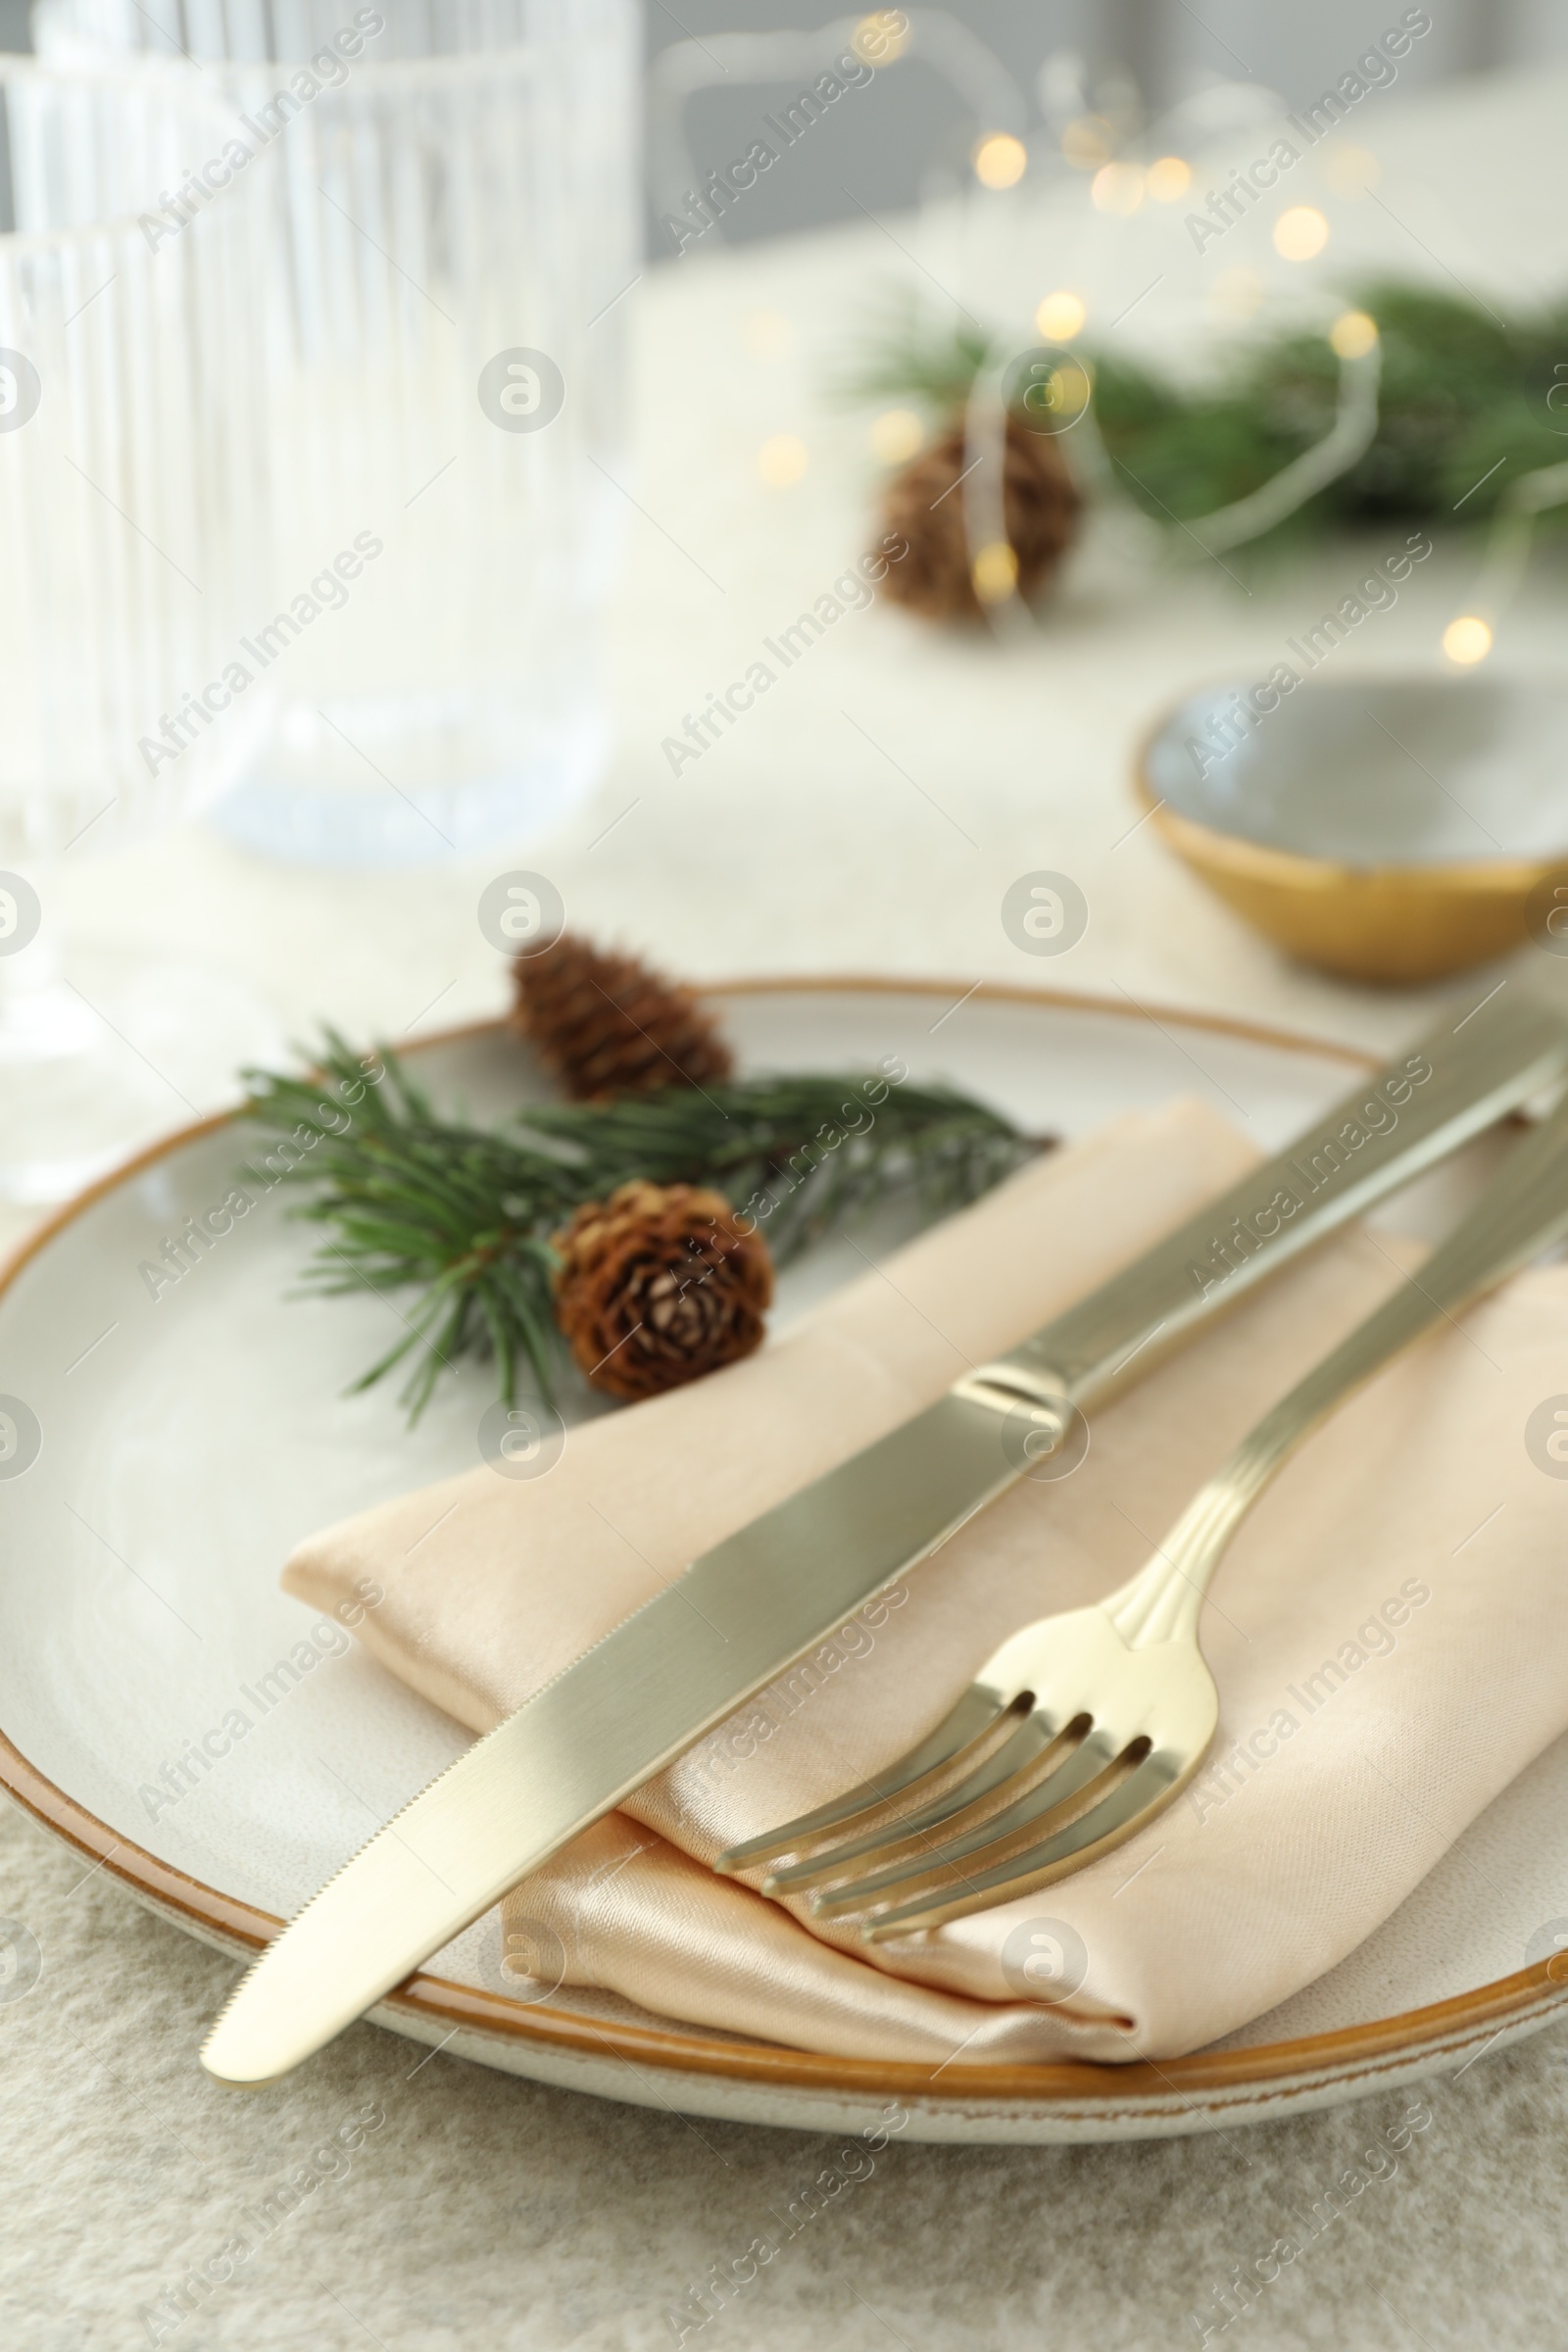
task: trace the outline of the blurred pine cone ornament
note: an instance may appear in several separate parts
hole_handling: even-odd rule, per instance
[[[746,1356],[760,1344],[773,1286],[771,1259],[759,1231],[743,1229],[722,1194],[687,1184],[662,1186],[639,1179],[619,1186],[605,1202],[584,1203],[553,1243],[561,1262],[553,1279],[557,1320],[574,1359],[594,1389],[634,1401],[672,1389]]]
[[[905,465],[883,491],[883,525],[906,540],[908,554],[889,566],[881,587],[889,598],[927,617],[940,620],[978,619],[983,609],[975,588],[960,481],[965,466],[965,438],[962,420],[954,423]],[[1004,520],[1016,565],[1016,590],[1029,602],[1049,583],[1077,535],[1083,500],[1054,436],[1039,433],[1010,414],[1006,422],[1004,484]]]
[[[533,1045],[546,1067],[575,1101],[599,1101],[671,1085],[722,1085],[733,1075],[733,1056],[710,1016],[700,1007],[695,992],[671,983],[636,957],[601,953],[570,932],[564,932],[547,950],[515,958],[513,1026]]]

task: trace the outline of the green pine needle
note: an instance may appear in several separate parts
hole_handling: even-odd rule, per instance
[[[872,304],[872,325],[858,355],[846,361],[830,388],[838,398],[851,402],[909,397],[922,403],[942,421],[964,404],[975,376],[988,355],[991,339],[972,321],[932,324],[925,316],[926,306],[908,289],[893,283]]]
[[[706,1090],[675,1086],[600,1104],[534,1103],[498,1129],[483,1129],[444,1118],[389,1049],[363,1057],[330,1030],[314,1079],[251,1070],[249,1116],[278,1137],[265,1156],[270,1171],[310,1189],[295,1213],[326,1230],[306,1280],[318,1296],[370,1290],[393,1305],[407,1329],[356,1385],[363,1390],[408,1364],[402,1399],[416,1419],[445,1368],[469,1355],[494,1359],[503,1397],[512,1402],[524,1368],[548,1398],[563,1352],[552,1307],[553,1236],[578,1207],[631,1179],[708,1184],[756,1219],[780,1263],[896,1190],[909,1191],[932,1217],[976,1198],[1037,1149],[1004,1117],[956,1091],[885,1078],[781,1074]],[[394,1294],[417,1292],[407,1309]]]
[[[1559,373],[1568,345],[1568,310],[1501,318],[1464,299],[1396,279],[1362,284],[1352,300],[1377,320],[1383,350],[1377,435],[1359,462],[1267,535],[1281,546],[1333,524],[1363,528],[1389,521],[1436,522],[1483,520],[1521,474],[1568,460],[1568,373]],[[1190,386],[1109,351],[1091,351],[1095,419],[1107,454],[1128,495],[1158,522],[1189,522],[1248,496],[1330,431],[1336,412],[1340,367],[1325,337],[1292,327],[1238,342],[1203,382]],[[883,303],[858,360],[841,374],[837,389],[849,398],[910,398],[942,423],[962,406],[989,342],[972,324],[927,323],[917,299],[905,293]],[[1564,527],[1568,512],[1544,514],[1541,528]]]

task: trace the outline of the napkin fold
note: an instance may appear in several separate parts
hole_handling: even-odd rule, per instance
[[[820,2052],[922,2061],[1163,2058],[1204,2045],[1262,2014],[1344,1958],[1396,1906],[1490,1800],[1568,1725],[1568,1619],[1559,1592],[1568,1488],[1526,1448],[1525,1422],[1559,1387],[1568,1333],[1568,1269],[1534,1270],[1418,1345],[1315,1435],[1252,1512],[1217,1574],[1200,1633],[1221,1695],[1221,1727],[1205,1770],[1141,1836],[1072,1878],[907,1943],[872,1946],[710,1871],[722,1848],[840,1793],[898,1755],[942,1716],[997,1642],[1027,1621],[1100,1597],[1142,1564],[1194,1492],[1263,1410],[1419,1262],[1419,1249],[1356,1229],[1296,1265],[1093,1420],[1088,1457],[1065,1479],[1021,1484],[510,1896],[488,1930],[524,1993],[565,1983],[603,1986],[663,2016]],[[1259,1154],[1202,1104],[1129,1116],[1025,1170],[849,1285],[756,1355],[700,1383],[574,1429],[549,1475],[517,1481],[484,1465],[359,1515],[302,1544],[283,1570],[287,1590],[326,1610],[372,1577],[386,1597],[358,1623],[359,1638],[398,1677],[477,1733],[490,1728],[709,1546],[937,1397],[963,1371],[1033,1332],[1239,1177]]]

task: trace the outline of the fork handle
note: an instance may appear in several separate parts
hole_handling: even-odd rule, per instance
[[[1410,1343],[1517,1270],[1568,1230],[1568,1106],[1567,1101],[1513,1151],[1502,1171],[1424,1264],[1310,1371],[1261,1419],[1195,1498],[1147,1568],[1105,1605],[1123,1639],[1139,1644],[1194,1635],[1206,1588],[1238,1525],[1276,1474],[1315,1429]]]
[[[1456,1023],[1451,1013],[1384,1070],[1367,1078],[1302,1136],[1248,1176],[1085,1300],[960,1385],[992,1400],[1024,1398],[1084,1408],[1108,1400],[1184,1342],[1194,1327],[1229,1310],[1258,1282],[1482,1132],[1568,1069],[1568,1024],[1506,987]]]

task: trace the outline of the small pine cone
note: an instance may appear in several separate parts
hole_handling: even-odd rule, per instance
[[[624,1399],[639,1399],[689,1382],[754,1351],[763,1336],[763,1314],[772,1297],[772,1263],[760,1232],[743,1230],[725,1199],[713,1191],[682,1184],[664,1187],[641,1179],[619,1186],[604,1203],[584,1203],[553,1244],[561,1259],[554,1281],[557,1319],[576,1363],[596,1389]]]
[[[732,1075],[733,1057],[710,1016],[702,1010],[692,990],[672,984],[635,957],[601,953],[568,931],[543,952],[515,958],[513,1023],[573,1099],[593,1102],[677,1083],[692,1086],[722,1084]]]
[[[888,485],[883,497],[883,522],[906,542],[908,553],[888,568],[882,588],[890,598],[928,617],[943,620],[979,618],[982,610],[974,589],[961,491],[956,488],[965,464],[963,426],[959,421],[906,464]],[[1015,416],[1007,417],[1003,513],[1016,563],[1018,595],[1029,601],[1044,587],[1076,535],[1082,499],[1055,437],[1035,432]]]

